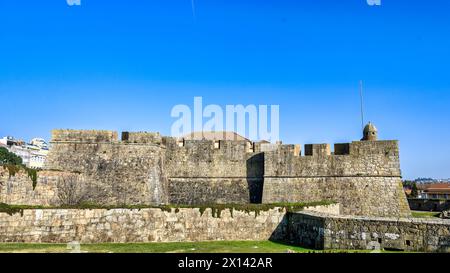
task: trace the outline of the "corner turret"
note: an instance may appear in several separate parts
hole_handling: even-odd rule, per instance
[[[370,122],[365,126],[365,127],[363,131],[363,138],[360,140],[365,141],[377,141],[378,139],[378,131],[376,127]]]

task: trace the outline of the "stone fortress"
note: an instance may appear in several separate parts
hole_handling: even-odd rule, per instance
[[[130,242],[167,241],[277,239],[321,249],[333,248],[364,249],[374,242],[386,247],[407,250],[434,251],[449,251],[450,243],[449,223],[416,223],[410,221],[411,213],[402,187],[398,141],[378,141],[376,126],[370,123],[364,129],[362,141],[335,144],[333,153],[329,144],[307,144],[302,152],[301,146],[255,142],[237,136],[232,140],[212,138],[182,138],[164,137],[158,133],[136,132],[123,132],[120,139],[115,131],[57,130],[52,131],[51,149],[44,170],[39,172],[36,189],[32,188],[25,175],[8,176],[0,167],[0,203],[54,206],[62,205],[58,199],[58,180],[68,176],[76,176],[84,196],[83,201],[93,204],[120,206],[125,205],[186,205],[195,206],[215,204],[258,204],[332,202],[337,204],[300,214],[292,214],[280,209],[273,209],[251,217],[230,211],[223,220],[214,219],[212,211],[205,215],[197,210],[182,208],[180,213],[149,209],[141,211],[129,210],[95,210],[91,213],[80,210],[26,210],[22,219],[6,219],[0,214],[0,226],[4,226],[8,232],[0,232],[0,241],[63,242],[76,239],[86,242],[106,242],[111,241]],[[61,226],[55,219],[66,219],[67,228],[55,233]],[[125,227],[112,227],[120,219],[125,219]],[[41,232],[41,225],[52,231]]]
[[[54,130],[52,137],[52,149],[46,163],[46,169],[80,174],[84,183],[89,189],[89,202],[114,205],[127,204],[172,204],[261,203],[332,201],[342,203],[343,214],[383,216],[409,216],[409,210],[407,201],[402,189],[398,145],[397,141],[376,141],[376,127],[367,125],[364,140],[345,144],[335,144],[333,155],[328,144],[317,144],[305,145],[304,154],[298,145],[287,145],[264,143],[256,143],[246,140],[215,140],[163,137],[158,133],[143,133],[123,132],[119,142],[116,131],[92,131]]]

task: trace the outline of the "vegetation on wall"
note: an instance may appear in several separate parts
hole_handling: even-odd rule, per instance
[[[18,213],[23,214],[23,210],[28,209],[105,209],[109,210],[114,209],[136,209],[138,210],[150,208],[156,208],[169,213],[173,212],[178,213],[184,208],[199,209],[202,216],[210,208],[213,217],[217,218],[221,218],[221,212],[225,210],[229,210],[233,218],[233,211],[242,211],[249,214],[254,213],[256,218],[263,211],[267,211],[278,208],[280,211],[293,212],[300,211],[307,207],[322,206],[334,204],[334,202],[326,201],[319,201],[321,202],[299,203],[285,203],[263,204],[222,204],[200,205],[166,205],[160,206],[138,205],[105,206],[89,203],[84,203],[77,205],[65,205],[52,207],[20,205],[11,205],[0,203],[0,213],[6,213],[10,215]]]
[[[9,152],[6,148],[2,147],[0,147],[0,164],[3,165],[22,165],[22,158],[13,153]]]
[[[15,176],[22,168],[22,166],[20,165],[13,165],[9,164],[7,165],[3,165],[3,168],[7,170],[8,170],[9,176],[10,177]]]
[[[8,170],[8,173],[10,178],[14,176],[20,172],[21,170],[25,171],[32,182],[32,186],[34,191],[37,184],[38,174],[38,170],[29,168],[21,164],[2,164],[4,163],[1,164],[5,170]]]
[[[37,176],[37,171],[36,169],[26,168],[25,168],[28,174],[28,176],[32,181],[33,190],[35,190],[35,188],[37,184],[37,180],[38,174]]]
[[[20,206],[14,206],[2,203],[0,203],[0,213],[6,213],[11,216],[15,214],[20,213],[22,217],[23,215],[23,210],[25,209]]]

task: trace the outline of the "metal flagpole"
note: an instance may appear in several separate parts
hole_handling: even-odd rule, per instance
[[[363,97],[363,82],[361,79],[360,84],[360,94],[361,110],[361,122],[362,128],[364,131],[364,114]]]

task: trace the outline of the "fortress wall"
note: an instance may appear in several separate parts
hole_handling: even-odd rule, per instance
[[[402,188],[399,158],[398,143],[394,141],[366,141],[347,144],[337,144],[335,150],[338,154],[332,155],[327,145],[306,145],[305,152],[309,156],[299,156],[291,152],[291,149],[280,149],[265,154],[265,172],[263,196],[263,203],[286,202],[303,202],[311,200],[330,200],[342,203],[344,214],[379,216],[410,216],[409,206]]]
[[[81,142],[114,142],[118,141],[117,132],[113,131],[99,130],[79,130],[59,129],[57,130],[52,130],[52,142],[70,142],[74,141]]]
[[[411,198],[407,200],[411,209],[412,210],[419,211],[440,212],[450,209],[450,200],[436,199],[429,199]]]
[[[304,156],[298,145],[282,145],[262,144],[253,146],[247,141],[182,140],[169,137],[162,137],[157,133],[140,132],[136,133],[123,132],[121,142],[117,141],[117,134],[109,131],[92,131],[54,130],[53,135],[53,147],[47,159],[47,169],[79,173],[90,193],[89,200],[101,204],[158,204],[162,203],[185,204],[230,203],[258,203],[297,202],[329,200],[342,202],[345,214],[384,216],[409,215],[406,198],[400,185],[401,176],[397,141],[365,141],[340,144],[336,144],[333,155],[328,144],[305,145]]]
[[[174,208],[169,211],[158,208],[145,208],[141,209],[27,209],[12,215],[0,212],[0,242],[55,243],[68,243],[74,241],[82,243],[104,243],[108,242],[125,243],[170,242],[223,241],[265,241],[271,239],[275,240],[284,238],[287,230],[286,212],[285,208],[276,208],[258,211],[249,211],[224,209],[219,214],[208,207],[203,212],[198,208]],[[314,211],[328,213],[335,215],[339,214],[339,204],[331,204],[333,205],[305,207],[302,211]]]
[[[166,138],[166,170],[170,178],[179,177],[183,178],[188,177],[210,177],[214,178],[227,177],[262,177],[264,172],[263,168],[255,165],[257,156],[261,153],[253,153],[249,151],[248,142],[244,141],[220,141],[219,147],[215,146],[215,141],[203,140],[185,140],[183,147],[178,146],[175,139],[171,138]]]
[[[54,131],[52,147],[46,162],[46,169],[78,173],[82,174],[83,184],[89,192],[89,201],[100,204],[154,204],[167,203],[167,180],[164,175],[164,161],[165,149],[159,145],[112,142],[103,142],[104,131],[99,131],[99,137],[94,137],[91,131],[78,133],[78,131],[68,133],[71,137],[66,139],[73,139],[71,135],[89,135],[89,137],[78,141],[65,141],[59,142],[60,131]],[[132,139],[138,138],[132,135]],[[93,141],[87,142],[88,138]]]
[[[330,150],[323,144],[305,145],[305,150],[306,156],[298,156],[292,153],[290,148],[285,148],[270,152],[265,153],[265,177],[295,177],[348,176],[376,176],[397,177],[401,177],[399,158],[398,141],[367,141],[365,142],[355,142],[348,144],[349,154],[343,155],[331,155]],[[341,154],[345,149],[345,144],[337,144],[338,150]]]
[[[122,132],[122,141],[126,143],[134,143],[149,144],[153,144],[160,145],[162,142],[162,137],[159,133],[147,132]]]
[[[262,190],[263,181],[259,178],[248,179],[244,178],[169,178],[169,202],[172,204],[186,204],[190,205],[199,204],[232,204],[261,203]]]
[[[222,141],[218,142],[205,140],[184,140],[184,146],[180,147],[176,139],[166,137],[165,141],[166,149],[166,170],[169,182],[169,202],[176,204],[234,203],[261,202],[264,170],[264,153],[250,153],[248,141]]]
[[[333,249],[364,250],[376,248],[380,249],[425,252],[450,252],[450,220],[430,219],[410,219],[363,217],[335,216],[312,212],[289,213],[286,219],[288,230],[283,234],[287,236],[283,240],[305,247],[310,247],[318,249]]]
[[[211,209],[206,209],[202,215],[199,209],[183,208],[169,212],[157,208],[140,210],[120,209],[67,210],[63,209],[24,210],[22,217],[19,213],[10,216],[5,213],[0,213],[0,242],[56,243],[68,243],[74,241],[78,241],[82,243],[103,243],[107,242],[126,243],[210,241],[223,240],[236,241],[243,241],[247,240],[262,241],[267,240],[272,237],[283,219],[286,211],[277,208],[266,211],[262,211],[257,215],[253,212],[234,211],[226,210],[222,211],[220,217],[214,217]]]
[[[401,216],[406,217],[410,216],[409,206],[403,191],[402,183],[400,178],[360,177],[323,177],[321,178],[265,178],[263,196],[263,203],[290,202],[309,202],[315,200],[331,200],[342,204],[342,213],[348,215],[361,215],[387,217]]]
[[[38,177],[35,189],[33,189],[33,182],[26,172],[22,170],[17,173],[13,176],[10,176],[8,170],[0,166],[0,203],[4,203],[18,205],[41,205],[46,206],[58,204],[57,191],[57,183],[61,172],[45,171],[38,171]]]

